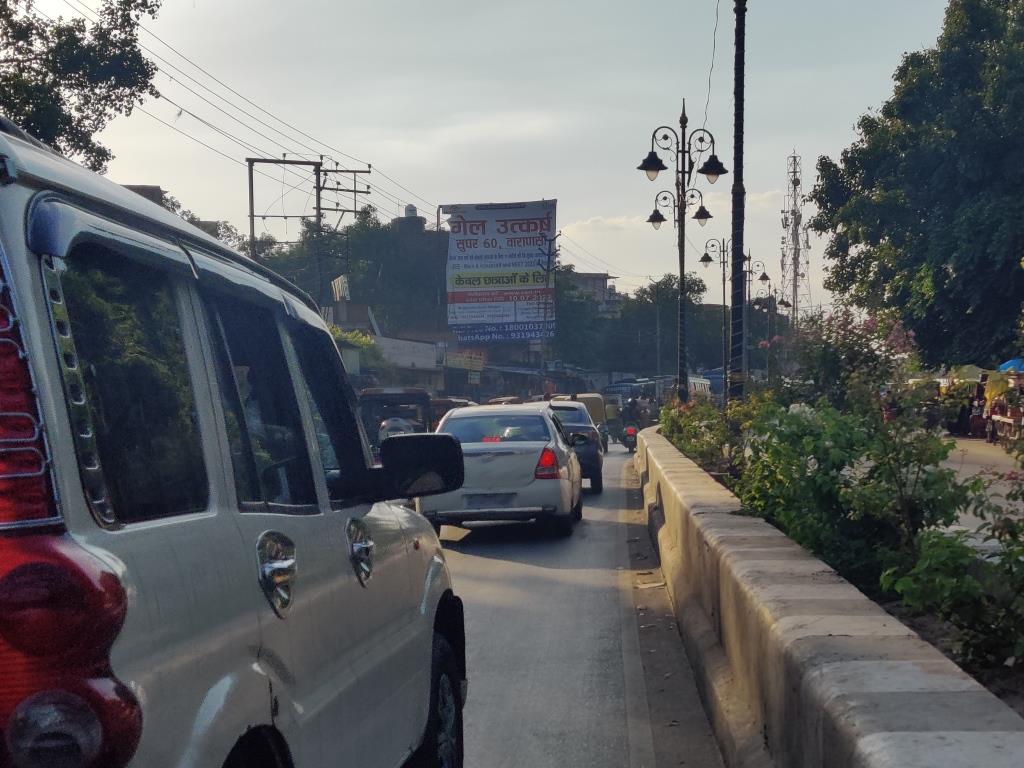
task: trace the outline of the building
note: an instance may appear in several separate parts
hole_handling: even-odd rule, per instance
[[[560,279],[568,280],[582,295],[590,299],[597,305],[599,314],[603,317],[614,318],[619,316],[625,295],[618,292],[614,284],[609,283],[617,277],[605,272],[594,273],[590,272],[574,272],[560,273]]]

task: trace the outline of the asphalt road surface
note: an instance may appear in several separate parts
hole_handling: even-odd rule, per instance
[[[1016,462],[1003,446],[996,444],[991,444],[979,439],[957,438],[955,447],[944,464],[955,470],[960,480],[968,480],[977,476],[987,477],[992,484],[988,491],[1000,503],[1011,508],[1021,506],[1012,502],[1006,502],[1002,497],[1011,488],[1010,484],[992,478],[991,473],[1004,473],[1017,470]],[[972,515],[962,515],[958,526],[974,531],[984,521]]]
[[[720,768],[721,762],[693,683],[692,673],[683,654],[655,558],[647,543],[632,464],[622,446],[613,445],[605,461],[603,495],[585,494],[584,519],[569,539],[557,539],[528,525],[487,525],[466,529],[445,527],[443,537],[456,588],[465,602],[470,685],[465,718],[467,767],[472,768],[653,768],[673,766]]]

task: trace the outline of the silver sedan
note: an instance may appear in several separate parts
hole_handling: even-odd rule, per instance
[[[567,435],[552,414],[548,402],[518,405],[495,405],[463,408],[448,413],[436,430],[453,435],[461,443],[465,464],[465,482],[459,491],[417,500],[417,509],[439,529],[442,523],[457,524],[473,521],[534,521],[552,526],[561,535],[571,535],[574,525],[582,516],[581,469],[573,447],[588,439],[582,435]]]

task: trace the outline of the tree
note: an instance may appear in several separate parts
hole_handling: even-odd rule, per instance
[[[647,375],[654,375],[659,371],[667,376],[677,371],[678,307],[679,276],[667,274],[659,279],[639,288],[623,302],[620,318],[612,324],[605,336],[605,370],[633,371]],[[687,317],[687,338],[689,342],[705,334],[695,323],[700,318],[696,310],[706,290],[704,282],[692,272],[686,275]],[[687,352],[690,369],[706,366],[708,361],[694,356],[692,349]],[[660,323],[660,345],[657,341]],[[657,351],[660,346],[660,367]]]
[[[555,335],[551,345],[556,358],[566,363],[584,368],[599,368],[603,361],[601,341],[607,321],[599,316],[597,304],[582,293],[566,276],[575,271],[574,266],[557,264],[551,277],[555,291]]]
[[[81,159],[88,167],[101,172],[114,155],[94,138],[117,114],[128,114],[146,96],[158,96],[152,82],[157,67],[143,56],[138,40],[139,23],[143,17],[155,17],[162,0],[104,0],[95,11],[98,21],[92,24],[81,18],[49,20],[35,13],[29,0],[23,8],[18,0],[0,0],[0,109],[27,132],[66,155]]]
[[[867,310],[894,309],[915,336],[928,363],[995,363],[1012,353],[1024,286],[1024,198],[1020,193],[1024,179],[1024,81],[1020,74],[1024,69],[1024,0],[951,0],[936,48],[906,55],[894,76],[895,91],[879,112],[862,116],[858,124],[859,137],[836,161],[824,156],[818,160],[819,180],[810,197],[820,209],[812,224],[817,231],[830,233],[826,287]]]

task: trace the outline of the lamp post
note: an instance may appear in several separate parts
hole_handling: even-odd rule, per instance
[[[689,395],[688,369],[686,356],[685,293],[685,222],[687,207],[695,201],[699,206],[693,217],[703,227],[711,217],[698,191],[690,187],[694,171],[703,175],[712,183],[728,172],[715,153],[714,136],[704,128],[695,129],[691,134],[687,132],[688,121],[684,102],[679,121],[678,133],[672,126],[662,126],[652,131],[651,150],[638,167],[653,182],[661,171],[669,170],[659,155],[658,150],[669,152],[675,164],[675,192],[663,191],[656,196],[655,208],[648,220],[656,230],[667,220],[659,209],[662,202],[673,205],[673,221],[676,227],[679,270],[678,322],[678,396],[681,402],[687,402]],[[697,163],[706,151],[710,155],[697,169]]]
[[[729,398],[728,375],[729,349],[729,318],[727,284],[727,269],[729,265],[729,255],[732,241],[724,238],[720,240],[710,239],[705,242],[705,251],[699,262],[707,269],[714,261],[713,253],[717,255],[722,273],[723,316],[722,321],[722,347],[723,409],[727,406]]]
[[[748,253],[742,261],[746,265],[742,273],[746,292],[742,315],[742,321],[746,330],[744,336],[742,367],[743,377],[747,376],[749,372],[749,326],[748,322],[749,308],[751,301],[751,288],[755,279],[763,285],[771,281],[767,273],[764,262],[752,260],[752,256]]]
[[[729,386],[731,399],[742,399],[744,395],[746,368],[746,333],[744,320],[746,311],[744,284],[744,229],[745,209],[744,154],[745,76],[745,43],[747,0],[735,0],[734,105],[733,157],[734,171],[732,190],[731,232],[733,248],[732,261],[732,295],[731,352]]]
[[[758,308],[768,313],[768,345],[766,353],[767,376],[769,387],[772,383],[772,358],[777,332],[777,311],[780,306],[785,308],[793,306],[784,298],[780,298],[780,293],[773,287],[770,277],[766,282],[768,288],[759,290],[755,306],[759,304]]]

